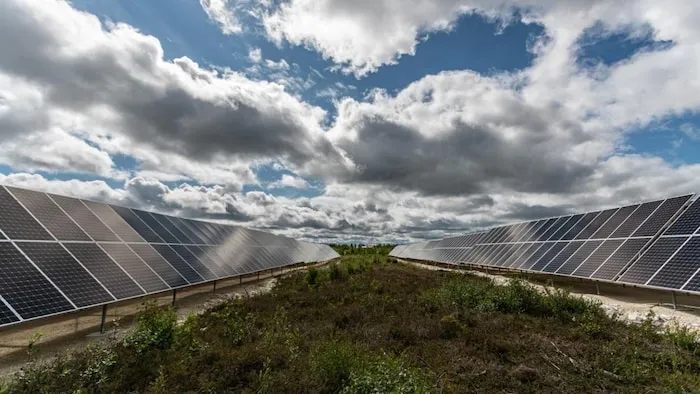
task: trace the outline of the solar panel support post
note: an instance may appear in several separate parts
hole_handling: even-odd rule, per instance
[[[104,334],[105,330],[105,326],[107,314],[107,305],[103,305],[102,310],[101,320],[100,331],[101,334]]]
[[[215,280],[213,283],[213,287],[212,294],[215,294],[216,290],[217,281]]]
[[[676,298],[676,296],[675,292],[671,291],[672,299],[673,306],[674,310],[677,309]]]
[[[176,301],[176,299],[177,289],[174,289],[172,295],[172,307],[175,307]]]
[[[596,294],[599,295],[600,295],[600,291],[599,282],[597,281],[595,282],[596,286]]]

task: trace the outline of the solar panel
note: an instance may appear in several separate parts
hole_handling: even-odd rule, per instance
[[[172,249],[181,257],[198,273],[206,280],[216,279],[218,277],[212,271],[183,245],[171,245]]]
[[[533,269],[533,265],[534,265],[554,246],[554,242],[541,243],[541,247],[534,251],[531,255],[526,258],[524,262],[520,268],[527,270]]]
[[[681,289],[684,285],[700,268],[700,237],[692,237],[681,248],[649,281],[647,285],[676,289]]]
[[[171,232],[162,225],[160,221],[156,219],[155,214],[143,211],[132,209],[133,212],[149,227],[166,243],[175,244],[182,243],[179,239],[174,236]]]
[[[587,241],[575,251],[567,261],[557,270],[554,272],[561,274],[570,275],[604,242],[600,240],[595,241]]]
[[[624,222],[639,208],[639,204],[628,206],[619,208],[608,221],[599,228],[590,238],[595,239],[607,238]]]
[[[664,235],[693,235],[700,227],[700,198],[695,200],[689,208],[681,214],[677,220],[664,232]]]
[[[569,243],[562,249],[560,253],[553,257],[542,269],[542,271],[547,272],[554,273],[583,245],[583,242],[579,241]]]
[[[227,272],[221,267],[213,260],[199,247],[190,245],[191,246],[184,246],[193,257],[201,262],[201,264],[209,270],[214,276],[219,278],[224,277],[231,275]]]
[[[654,274],[678,249],[685,242],[686,238],[659,238],[637,261],[633,263],[619,279],[619,281],[628,283],[645,284]]]
[[[642,204],[612,233],[611,238],[625,238],[630,236],[660,205],[663,201],[654,201]]]
[[[151,245],[165,260],[179,272],[181,276],[185,278],[190,283],[195,283],[202,282],[204,279],[184,260],[168,245]]]
[[[144,294],[145,292],[97,245],[93,243],[67,243],[63,245],[71,252],[71,254],[76,258],[118,299],[124,299]]]
[[[601,212],[592,212],[586,214],[575,224],[568,230],[568,232],[560,239],[565,240],[572,240],[578,236]]]
[[[188,284],[189,282],[155,250],[149,244],[128,244],[127,246],[132,250],[155,272],[171,287],[174,288],[180,287]]]
[[[135,212],[135,211],[128,208],[116,206],[111,206],[112,209],[142,237],[148,242],[157,243],[161,243],[165,242],[162,238],[158,236],[150,226],[139,218]]]
[[[611,280],[615,279],[617,275],[641,250],[649,241],[649,239],[628,239],[598,268],[599,269],[590,276],[593,278]]]
[[[24,207],[32,213],[35,218],[59,240],[91,241],[91,239],[45,194],[35,191],[6,187]]]
[[[603,211],[584,229],[577,235],[575,239],[589,239],[595,233],[616,213],[618,209],[616,208]]]
[[[53,238],[14,198],[4,187],[0,187],[0,229],[11,239],[36,240],[53,240]]]
[[[169,287],[159,276],[126,245],[121,243],[103,243],[98,245],[125,271],[147,292],[149,293],[167,290]]]
[[[196,244],[201,245],[207,243],[193,231],[179,218],[162,215],[158,216],[169,222],[170,222],[170,226],[164,226],[167,228],[178,238],[184,239],[188,241],[182,243]]]
[[[17,245],[63,293],[67,297],[78,307],[82,307],[114,301],[114,299],[96,279],[58,243],[30,242],[18,242]]]
[[[49,197],[58,205],[95,241],[112,241],[116,242],[120,240],[102,221],[79,200],[71,198],[49,194]]]
[[[511,263],[511,267],[519,269],[526,269],[527,264],[532,255],[538,251],[544,244],[540,243],[533,243],[535,244],[530,244],[530,246],[522,252],[522,254],[518,257]]]
[[[559,218],[551,225],[549,229],[546,230],[538,240],[539,241],[546,241],[550,239],[558,230],[570,220],[572,216],[564,216]]]
[[[0,295],[19,315],[23,319],[29,319],[63,312],[75,309],[73,305],[46,279],[36,267],[30,263],[18,249],[10,243],[4,241],[0,246],[0,260],[3,268],[0,272]]]
[[[20,321],[19,320],[19,319],[1,299],[0,301],[0,325],[4,325],[16,322]]]
[[[658,233],[661,228],[668,223],[668,222],[683,206],[693,195],[687,195],[685,196],[677,197],[668,199],[662,203],[659,207],[633,234],[634,237],[645,236],[652,236]]]
[[[570,217],[564,224],[547,240],[552,241],[562,240],[565,234],[570,230],[583,218],[584,214],[577,214]]]
[[[536,228],[533,234],[530,235],[526,241],[534,241],[543,240],[545,233],[561,218],[550,218],[545,221],[541,226]]]
[[[589,257],[585,259],[581,266],[574,271],[573,276],[588,277],[594,273],[624,242],[624,240],[605,240],[600,247],[593,252]]]
[[[512,267],[525,250],[529,248],[532,244],[526,244],[525,243],[517,245],[517,247],[508,259],[507,258],[503,265],[505,267]]]
[[[125,242],[146,242],[143,238],[127,223],[108,205],[100,203],[84,200],[81,201],[106,225]]]
[[[194,244],[195,242],[188,238],[185,234],[163,215],[155,213],[150,213],[151,216],[175,238],[177,243],[188,244]]]
[[[554,257],[558,255],[568,244],[568,242],[556,242],[534,265],[532,265],[530,269],[534,271],[542,271],[545,266],[554,259]]]

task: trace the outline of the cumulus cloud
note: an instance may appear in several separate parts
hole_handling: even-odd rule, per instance
[[[208,17],[211,20],[218,25],[224,34],[232,34],[242,32],[242,27],[237,18],[234,10],[235,6],[235,1],[225,0],[200,0],[200,4]]]
[[[118,149],[115,138],[124,146],[136,144],[144,147],[137,159],[158,156],[157,152],[179,156],[192,163],[215,164],[232,160],[249,161],[275,158],[301,167],[322,156],[333,159],[335,149],[326,139],[319,123],[325,116],[324,110],[310,105],[287,93],[283,85],[264,81],[253,81],[234,71],[216,71],[203,68],[189,58],[165,60],[159,41],[123,24],[103,24],[93,15],[77,11],[64,1],[10,1],[0,3],[0,36],[13,38],[0,40],[0,84],[19,82],[21,89],[8,88],[12,95],[4,95],[0,115],[0,124],[11,125],[1,130],[9,138],[60,128],[68,133],[78,130],[95,143],[106,142],[113,149]]]
[[[468,71],[449,71],[423,77],[396,93],[377,89],[364,99],[341,98],[344,87],[334,86],[338,115],[329,123],[324,110],[302,101],[295,93],[314,83],[289,76],[297,65],[263,59],[261,51],[251,50],[249,58],[261,71],[259,81],[230,70],[205,68],[188,58],[165,60],[159,41],[123,24],[102,24],[95,16],[76,11],[66,2],[56,0],[0,1],[0,38],[0,66],[0,161],[26,171],[84,172],[124,180],[123,186],[114,188],[103,182],[60,181],[29,174],[2,175],[0,182],[199,218],[226,221],[312,240],[406,241],[447,236],[506,222],[616,206],[630,202],[700,190],[700,165],[672,165],[656,156],[632,154],[622,148],[628,133],[647,124],[700,109],[700,50],[700,11],[689,2],[512,0],[508,1],[415,0],[408,5],[387,0],[353,2],[290,0],[268,10],[262,21],[272,40],[310,47],[358,78],[414,52],[423,35],[450,28],[461,14],[475,12],[510,24],[517,9],[525,22],[542,24],[546,35],[529,47],[536,59],[523,71],[485,76]],[[643,51],[613,65],[578,63],[580,39],[594,25],[601,36],[615,32],[643,32],[656,40],[674,42],[663,49]],[[287,198],[264,192],[244,192],[244,184],[263,183],[250,168],[269,163],[292,171],[270,186],[306,188],[309,176],[325,179],[324,194],[310,198]],[[215,10],[236,13],[226,1],[201,1],[211,18],[221,24]],[[139,164],[132,174],[116,171],[114,155],[127,155]],[[689,138],[697,133],[692,126],[680,127]]]
[[[304,189],[309,186],[308,182],[302,178],[287,174],[283,174],[281,178],[278,180],[269,184],[268,188],[272,189],[279,188],[293,188]]]

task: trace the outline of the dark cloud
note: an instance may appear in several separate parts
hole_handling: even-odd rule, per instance
[[[364,118],[359,127],[357,140],[341,140],[338,145],[345,150],[359,170],[341,178],[347,182],[378,184],[401,190],[417,190],[427,195],[458,195],[479,194],[495,189],[505,189],[526,192],[540,192],[559,193],[568,191],[595,170],[590,166],[581,164],[569,158],[564,150],[554,149],[552,142],[544,132],[525,133],[518,139],[506,139],[496,130],[455,121],[449,131],[439,136],[428,138],[415,129],[374,116]],[[572,126],[570,137],[582,142],[586,137]],[[541,123],[533,121],[529,127],[541,127]]]

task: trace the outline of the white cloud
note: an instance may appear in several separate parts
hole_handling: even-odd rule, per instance
[[[236,16],[235,9],[235,4],[236,0],[200,0],[200,4],[205,12],[209,19],[216,23],[220,28],[224,34],[232,34],[242,32],[242,27]]]
[[[304,189],[309,186],[307,182],[302,178],[287,174],[283,174],[281,178],[277,181],[273,182],[268,185],[268,188],[272,189],[279,188],[293,188]]]
[[[249,51],[248,59],[253,63],[260,63],[262,59],[262,53],[260,48],[254,48]]]
[[[685,123],[680,126],[680,128],[681,132],[687,136],[690,139],[694,141],[700,141],[700,129],[699,129],[694,125],[689,123]]]

